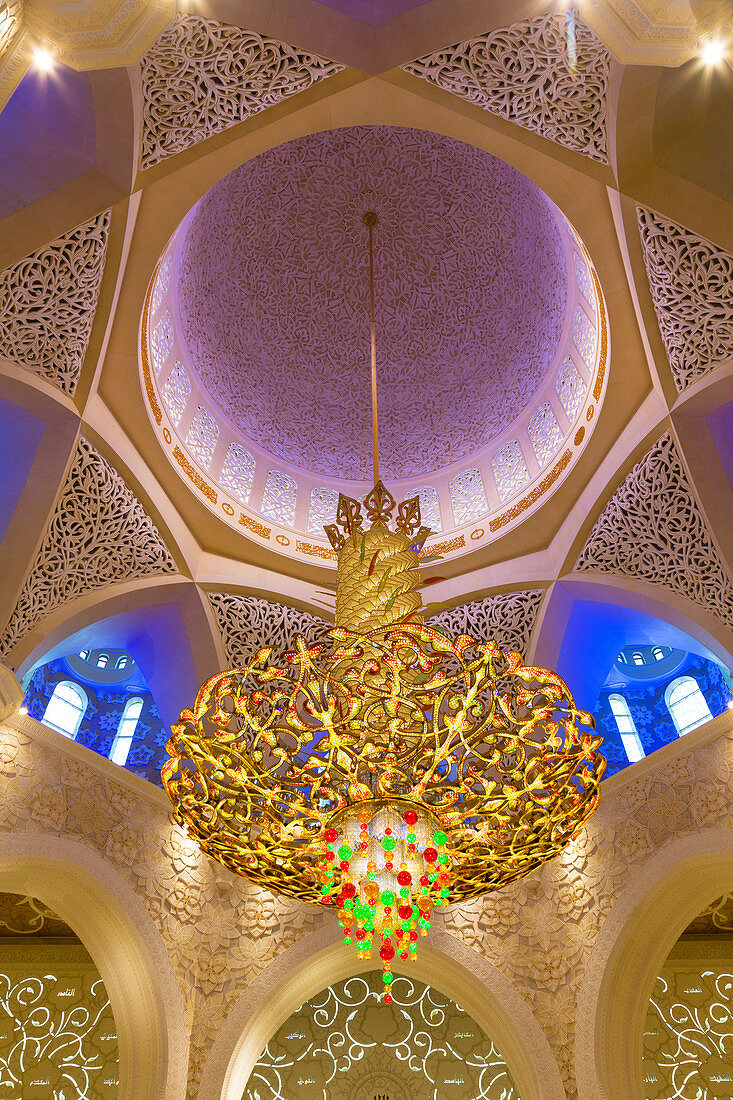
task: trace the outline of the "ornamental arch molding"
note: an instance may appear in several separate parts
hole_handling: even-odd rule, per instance
[[[203,1072],[198,1100],[240,1100],[250,1073],[267,1041],[295,1010],[317,992],[361,971],[350,953],[343,949],[336,922],[306,937],[280,955],[248,988],[233,1006],[212,1047]],[[523,1100],[566,1100],[559,1068],[529,1005],[493,965],[448,933],[435,930],[430,943],[423,944],[416,962],[403,971],[432,986],[458,1003],[492,1040],[504,1057]]]
[[[67,838],[28,834],[4,837],[0,842],[0,890],[33,895],[49,905],[76,933],[95,961],[109,995],[118,1035],[120,1062],[119,1100],[178,1100],[185,1093],[188,1047],[182,999],[166,948],[141,901],[108,863],[84,844]]]
[[[579,1100],[602,1100],[623,1096],[625,1100],[643,1100],[641,1064],[644,1025],[655,978],[673,946],[689,922],[718,896],[733,889],[733,829],[709,829],[671,840],[639,869],[619,896],[603,924],[590,956],[578,1000],[575,1057]]]
[[[0,272],[0,355],[34,372],[69,396],[75,393],[90,340],[105,266],[111,216],[111,211],[107,210],[63,234]]]

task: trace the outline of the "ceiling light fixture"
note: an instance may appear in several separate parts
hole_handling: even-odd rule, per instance
[[[726,42],[719,38],[708,37],[702,40],[700,48],[700,57],[704,65],[711,68],[719,65],[725,60],[726,52]]]
[[[32,55],[34,67],[40,72],[47,73],[53,70],[55,63],[54,55],[47,49],[41,46],[35,46]]]
[[[374,262],[375,213],[363,217],[368,230],[374,487],[362,502],[340,495],[335,523],[325,529],[338,554],[335,625],[317,644],[298,636],[294,649],[271,662],[272,649],[260,648],[246,665],[211,676],[173,727],[161,776],[177,820],[206,852],[234,872],[281,893],[336,908],[346,944],[354,944],[359,958],[370,958],[377,936],[387,1002],[394,958],[415,958],[419,936],[428,934],[434,909],[488,892],[523,877],[562,852],[596,808],[605,763],[590,715],[578,710],[563,679],[548,669],[524,665],[520,654],[463,634],[453,638],[423,621],[418,555],[431,531],[421,523],[418,497],[398,504],[379,479]]]

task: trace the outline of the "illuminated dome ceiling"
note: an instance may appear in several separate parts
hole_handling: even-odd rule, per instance
[[[568,284],[561,215],[541,191],[513,168],[480,149],[436,134],[404,128],[354,127],[309,135],[264,153],[233,171],[202,198],[187,218],[179,246],[178,307],[185,356],[213,406],[252,442],[282,464],[320,476],[369,481],[371,474],[369,339],[364,212],[373,208],[379,215],[376,261],[381,474],[388,479],[415,478],[464,460],[497,438],[527,406],[556,362],[566,315]]]

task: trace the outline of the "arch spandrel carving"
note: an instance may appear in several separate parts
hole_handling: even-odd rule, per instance
[[[599,572],[646,581],[691,601],[729,628],[733,628],[733,581],[708,529],[705,519],[686,474],[672,435],[667,431],[633,468],[606,506],[593,528],[574,568],[579,572]]]
[[[281,603],[243,594],[219,592],[210,592],[208,597],[221,638],[226,658],[231,668],[243,663],[260,647],[271,646],[278,653],[293,647],[296,635],[301,634],[309,640],[314,640],[317,636],[330,628],[330,624],[307,612],[302,612]]]
[[[154,523],[123,479],[89,441],[81,436],[59,498],[36,556],[0,641],[0,655],[7,654],[41,620],[80,595],[122,580],[177,573],[176,564]]]
[[[690,385],[708,374],[717,366],[733,359],[733,255],[675,222],[640,204],[636,209],[645,265],[655,311],[677,392],[681,393]]]
[[[563,13],[549,13],[447,47],[402,66],[405,71],[422,78],[465,100],[603,164],[608,164],[607,97],[611,55],[582,18],[575,19],[576,57],[574,63],[568,55],[568,37]]]
[[[515,650],[525,655],[528,653],[531,638],[543,594],[543,590],[528,590],[493,595],[477,601],[471,601],[438,613],[427,620],[430,624],[453,634],[466,633],[481,641],[496,640],[500,647]]]
[[[69,396],[75,393],[91,335],[105,264],[111,215],[111,210],[106,210],[0,272],[0,355],[33,371]]]
[[[146,169],[254,115],[342,70],[343,65],[267,36],[188,13],[180,13],[143,57],[141,64],[143,116],[141,168]]]

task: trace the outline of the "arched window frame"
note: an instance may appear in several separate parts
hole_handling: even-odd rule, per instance
[[[677,678],[670,683],[665,690],[665,702],[676,729],[678,736],[682,736],[708,721],[713,717],[706,699],[697,681],[692,676],[686,675]],[[688,687],[692,685],[691,689],[684,694],[680,694],[680,689]]]
[[[132,663],[132,659],[128,655],[124,654],[117,658],[115,665],[115,670],[123,670],[129,667]]]
[[[656,661],[664,660],[665,656],[664,652],[661,647],[657,646],[653,648],[652,653],[653,656]]]
[[[42,720],[44,724],[73,740],[77,737],[80,726],[88,707],[88,696],[81,686],[69,680],[63,680],[56,684],[46,706]],[[71,694],[77,697],[80,706],[75,706],[72,700],[67,697]],[[62,722],[61,717],[65,714],[68,718],[73,712],[73,721]]]
[[[646,663],[642,653],[638,651],[632,652],[632,660],[633,664],[638,666],[642,666]]]
[[[609,706],[611,710],[628,759],[630,763],[636,762],[645,756],[644,750],[629,707],[628,702],[624,696],[618,693],[611,693],[608,698]]]
[[[96,664],[98,668],[107,668],[109,664],[110,656],[107,652],[102,652],[98,654],[98,655]]]
[[[130,697],[126,702],[118,727],[117,731],[109,752],[109,759],[120,766],[125,766],[128,758],[130,749],[145,700],[139,697]]]

